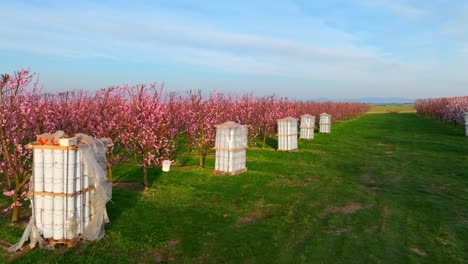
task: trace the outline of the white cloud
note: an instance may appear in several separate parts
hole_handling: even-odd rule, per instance
[[[401,0],[354,0],[359,4],[367,6],[381,9],[397,15],[409,18],[419,18],[424,17],[430,15],[430,12],[413,6]]]

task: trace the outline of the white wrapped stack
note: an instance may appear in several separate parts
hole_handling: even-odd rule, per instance
[[[215,167],[214,174],[225,174],[232,175],[239,174],[246,171],[246,153],[247,143],[248,125],[241,125],[234,122],[226,122],[219,125],[215,125],[216,129],[215,150],[216,150]]]
[[[79,133],[79,141],[77,146],[47,145],[29,144],[27,147],[33,150],[33,168],[31,181],[30,196],[32,203],[32,215],[31,220],[20,241],[11,247],[10,252],[20,249],[29,236],[31,242],[29,247],[34,247],[38,241],[40,247],[52,247],[56,244],[66,244],[73,247],[78,239],[93,240],[100,240],[104,234],[104,225],[108,220],[105,204],[111,199],[111,183],[107,180],[106,169],[106,149],[111,141],[107,139],[96,139]]]
[[[293,117],[288,117],[281,119],[277,120],[278,126],[278,151],[294,151],[298,149],[297,141],[298,129],[297,127],[298,119]]]
[[[468,112],[466,112],[464,113],[465,129],[465,135],[468,136]]]
[[[32,191],[33,208],[36,227],[45,239],[57,241],[74,239],[83,232],[83,228],[89,221],[92,216],[88,210],[92,205],[89,198],[90,192],[95,188],[87,175],[84,175],[82,168],[84,165],[78,148],[73,146],[63,146],[31,145],[33,149],[33,160]]]
[[[331,133],[331,116],[330,114],[322,113],[321,115],[320,113],[319,128],[319,133]]]
[[[310,114],[305,114],[301,116],[300,125],[300,138],[303,139],[312,139],[314,138],[315,120],[315,116],[309,115]]]

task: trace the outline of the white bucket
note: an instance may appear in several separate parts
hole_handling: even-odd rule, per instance
[[[171,171],[170,170],[170,166],[172,162],[173,161],[168,160],[164,160],[162,163],[162,171],[167,172]]]

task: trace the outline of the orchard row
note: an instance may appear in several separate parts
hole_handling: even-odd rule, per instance
[[[415,107],[418,113],[425,116],[446,121],[457,124],[464,124],[464,113],[468,111],[468,96],[464,96],[462,97],[439,98],[421,99],[416,100]]]
[[[214,125],[229,121],[249,125],[249,140],[265,143],[266,139],[275,135],[276,127],[276,120],[288,116],[298,117],[303,114],[318,115],[323,112],[331,114],[334,120],[342,120],[352,118],[365,113],[369,105],[356,103],[310,102],[298,102],[274,95],[258,97],[251,94],[239,95],[215,92],[205,96],[199,91],[191,91],[181,94],[163,92],[163,86],[155,83],[136,85],[113,86],[95,92],[85,91],[75,91],[51,94],[43,93],[28,70],[23,70],[11,76],[3,75],[0,81],[0,138],[1,142],[0,157],[0,183],[13,200],[12,208],[16,208],[28,182],[31,174],[31,153],[23,147],[28,143],[36,140],[37,135],[47,132],[51,133],[62,129],[66,134],[83,133],[99,138],[106,137],[114,141],[114,147],[108,155],[109,168],[120,160],[118,156],[124,153],[132,153],[139,157],[145,173],[148,167],[159,166],[162,160],[174,158],[175,150],[179,146],[182,136],[186,148],[196,151],[199,157],[199,165],[203,168],[206,155],[214,146],[215,132]]]

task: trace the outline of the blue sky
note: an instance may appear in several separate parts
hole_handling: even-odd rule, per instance
[[[275,93],[297,99],[317,98],[399,97],[411,98],[468,95],[468,2],[461,0],[331,0],[327,1],[275,0],[250,0],[224,1],[192,0],[117,1],[0,0],[2,17],[0,25],[0,72],[8,74],[25,66],[38,74],[47,91],[60,91],[76,89],[93,90],[111,85],[144,83],[152,81],[165,82],[166,90],[183,92],[190,89],[215,90],[240,93],[249,92],[259,95]]]

